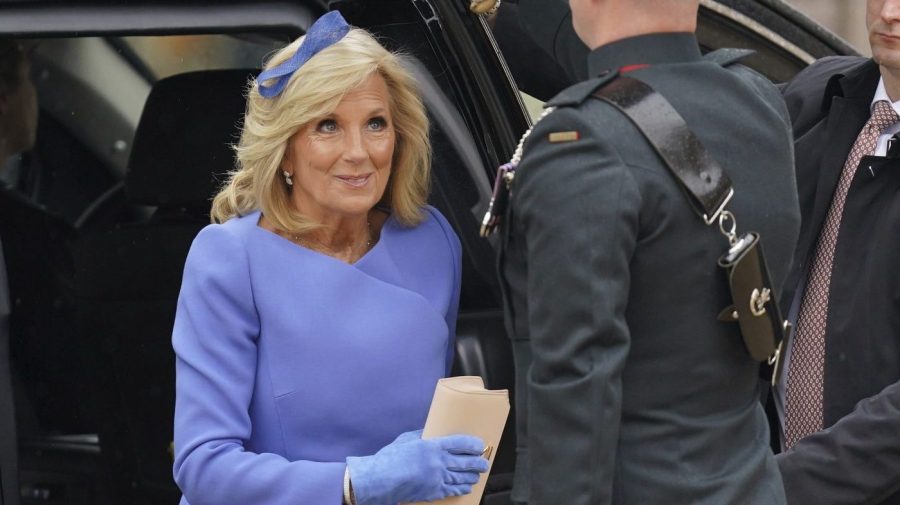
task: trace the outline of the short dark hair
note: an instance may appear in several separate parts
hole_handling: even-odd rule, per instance
[[[0,91],[6,91],[15,90],[20,83],[21,77],[21,66],[25,57],[25,52],[22,45],[18,40],[13,39],[4,38],[0,40]]]

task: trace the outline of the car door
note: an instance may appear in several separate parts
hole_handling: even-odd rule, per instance
[[[324,10],[318,2],[276,3],[231,3],[212,10],[198,3],[135,2],[130,4],[78,3],[63,5],[34,2],[27,4],[0,4],[0,31],[5,35],[39,40],[36,75],[42,98],[41,175],[24,172],[19,179],[21,191],[74,225],[76,237],[59,247],[74,247],[75,274],[65,280],[74,285],[70,312],[75,323],[70,329],[57,324],[55,331],[25,331],[15,334],[14,364],[23,397],[19,438],[22,495],[26,502],[109,503],[132,501],[163,504],[178,498],[170,477],[169,423],[143,424],[136,417],[167,418],[172,403],[169,334],[163,329],[151,340],[123,335],[123,314],[131,314],[139,332],[156,324],[123,293],[109,295],[109,288],[130,273],[118,270],[115,258],[98,267],[93,264],[109,250],[125,251],[129,244],[106,241],[107,248],[84,248],[122,230],[140,227],[158,217],[160,209],[123,202],[123,179],[127,185],[132,139],[141,117],[141,104],[158,76],[139,49],[148,39],[180,36],[209,37],[216,34],[234,34],[241,40],[291,40]],[[499,323],[491,246],[476,236],[478,213],[488,197],[488,169],[511,152],[516,136],[527,124],[514,88],[509,83],[484,31],[474,42],[470,32],[482,24],[461,5],[399,2],[382,2],[376,10],[352,1],[337,5],[354,24],[371,28],[390,45],[408,52],[410,65],[419,76],[435,127],[435,184],[432,202],[444,211],[463,236],[466,261],[462,332],[494,331],[500,354],[505,343]],[[459,373],[481,373],[497,385],[499,373],[480,362],[460,366]],[[51,307],[59,300],[26,291],[15,295],[37,307]],[[146,268],[149,258],[129,256],[125,262]],[[497,82],[497,91],[485,91],[479,82]],[[26,284],[28,269],[15,269],[23,279],[16,290]],[[68,192],[47,189],[69,186]],[[98,303],[97,291],[107,296]],[[24,308],[13,312],[21,319]]]

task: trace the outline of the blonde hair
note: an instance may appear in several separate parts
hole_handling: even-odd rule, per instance
[[[290,202],[290,191],[281,174],[281,165],[289,139],[298,129],[333,112],[345,93],[361,85],[376,71],[384,79],[388,87],[389,102],[396,138],[390,179],[381,203],[391,208],[394,218],[402,225],[413,226],[421,222],[429,188],[431,152],[428,136],[428,119],[412,75],[402,65],[399,56],[386,50],[365,30],[354,28],[341,40],[323,50],[304,64],[294,73],[280,95],[267,99],[260,95],[255,80],[248,85],[246,114],[240,140],[236,148],[237,168],[213,200],[210,220],[220,223],[259,209],[275,227],[292,233],[302,233],[321,226],[297,211]],[[303,41],[301,37],[276,53],[266,64],[267,69],[276,66],[293,56]]]

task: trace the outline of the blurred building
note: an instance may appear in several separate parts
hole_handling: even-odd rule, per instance
[[[849,42],[863,54],[870,55],[865,18],[866,0],[784,0],[790,5],[809,16]]]

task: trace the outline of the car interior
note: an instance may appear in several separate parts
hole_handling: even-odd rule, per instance
[[[254,33],[173,35],[152,34],[34,39],[32,66],[41,106],[37,147],[4,172],[11,188],[0,201],[5,217],[0,225],[13,304],[10,333],[22,503],[176,503],[180,495],[171,477],[174,394],[174,355],[169,342],[184,261],[194,235],[209,222],[209,199],[233,168],[233,153],[245,105],[243,92],[267,54],[299,34],[288,31],[259,31]],[[493,389],[512,386],[512,368],[498,308],[492,246],[477,236],[477,211],[489,193],[486,164],[461,113],[448,75],[435,69],[445,66],[421,40],[425,31],[412,32],[391,16],[379,34],[387,43],[407,48],[407,62],[419,81],[433,123],[434,183],[431,200],[459,231],[466,250],[464,284],[458,328],[460,353],[454,373],[482,375]],[[508,491],[513,458],[501,450],[490,488]]]
[[[177,504],[180,494],[172,479],[172,421],[174,406],[174,356],[170,339],[184,261],[194,236],[209,222],[209,200],[234,167],[232,146],[237,140],[245,105],[243,92],[268,54],[301,34],[326,7],[325,2],[226,2],[214,10],[193,1],[172,2],[0,2],[0,36],[28,40],[41,111],[36,148],[9,161],[0,173],[0,236],[6,268],[0,270],[9,285],[9,321],[0,296],[0,373],[8,338],[10,377],[0,376],[0,412],[15,412],[14,424],[0,415],[0,439],[18,439],[18,449],[0,446],[0,504]],[[369,29],[390,49],[401,50],[421,89],[432,124],[433,178],[430,201],[454,226],[463,244],[463,278],[453,375],[480,375],[490,389],[509,389],[514,400],[513,360],[502,317],[499,288],[494,274],[496,242],[477,235],[496,167],[509,158],[530,117],[484,21],[467,12],[467,2],[420,0],[332,1],[352,24]],[[853,51],[789,12],[772,8],[756,18],[739,6],[753,2],[705,2],[699,37],[706,51],[725,46],[757,49],[749,64],[776,81],[785,80],[818,56]],[[490,505],[508,503],[515,457],[514,404],[482,503]],[[18,483],[7,477],[17,467]],[[13,394],[3,392],[8,379]]]

